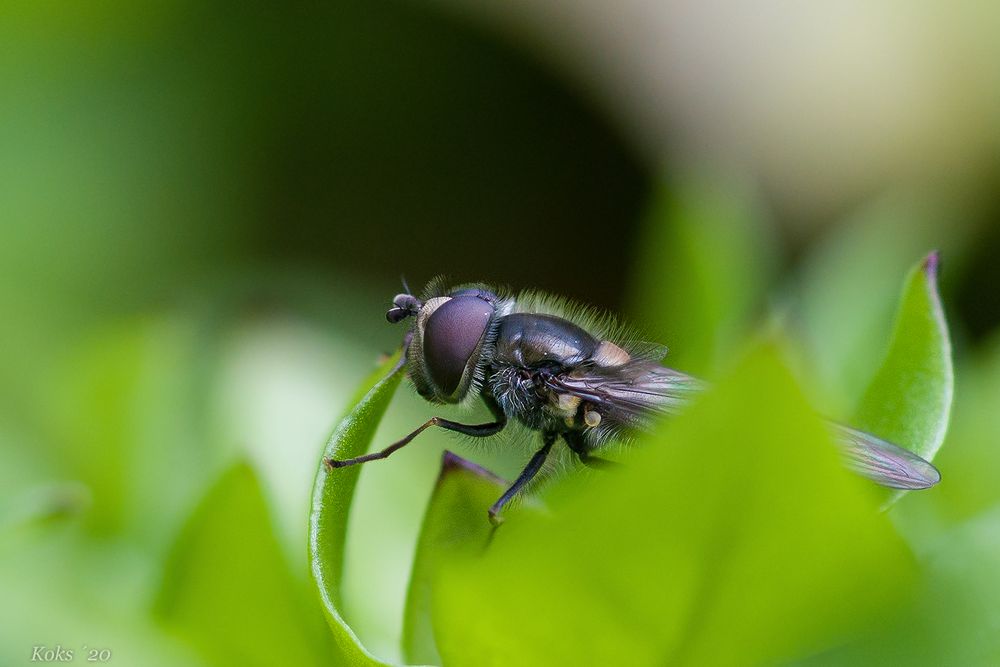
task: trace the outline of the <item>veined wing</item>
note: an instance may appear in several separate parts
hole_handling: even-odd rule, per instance
[[[645,427],[657,414],[676,414],[690,402],[694,396],[707,388],[707,383],[649,360],[634,360],[613,368],[584,367],[570,373],[551,376],[546,383],[551,390],[576,396],[599,407],[605,417],[625,426],[640,428]]]
[[[637,360],[613,369],[581,369],[573,373],[554,376],[547,383],[550,389],[571,394],[598,406],[607,418],[626,427],[645,428],[657,414],[676,414],[709,385],[705,382],[650,361]],[[931,487],[940,481],[940,473],[932,464],[910,451],[863,431],[832,422],[828,422],[850,470],[879,484],[890,488],[913,490]]]
[[[831,422],[836,441],[840,446],[848,468],[854,472],[886,487],[912,490],[928,488],[938,483],[941,478],[940,472],[930,463],[913,452],[881,439],[866,432]]]

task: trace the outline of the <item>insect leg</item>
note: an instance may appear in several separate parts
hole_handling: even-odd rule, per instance
[[[607,469],[614,468],[621,465],[617,462],[590,455],[590,450],[585,441],[582,434],[577,431],[570,431],[563,433],[563,437],[569,447],[577,456],[580,462],[589,467],[597,469]]]
[[[543,433],[543,445],[532,457],[527,465],[522,471],[516,480],[490,508],[488,513],[490,522],[495,526],[503,522],[499,514],[507,503],[522,490],[525,485],[533,479],[542,466],[557,437],[555,433]]]
[[[385,459],[394,452],[408,444],[418,435],[430,426],[435,426],[474,437],[487,437],[496,434],[506,426],[507,420],[506,415],[500,410],[495,401],[488,397],[484,397],[484,401],[495,417],[495,421],[476,425],[463,424],[439,417],[433,417],[409,434],[400,440],[379,451],[349,459],[337,459],[327,458],[324,462],[329,468],[340,468],[375,460]]]

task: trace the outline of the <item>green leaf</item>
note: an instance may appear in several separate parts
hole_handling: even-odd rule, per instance
[[[865,206],[849,218],[830,228],[829,233],[801,260],[801,270],[791,276],[787,291],[797,299],[794,317],[804,348],[804,361],[817,379],[814,387],[823,393],[817,403],[840,414],[848,413],[855,406],[885,354],[884,334],[898,306],[900,276],[912,266],[913,260],[930,247],[946,247],[950,263],[960,257],[963,233],[949,223],[957,217],[939,203],[911,193],[892,193]]]
[[[888,353],[868,387],[857,410],[854,425],[915,452],[931,462],[944,440],[948,425],[953,393],[953,376],[950,339],[937,287],[939,257],[936,252],[929,255],[911,270],[906,282],[896,318]]]
[[[319,614],[289,570],[280,546],[273,532],[269,513],[258,481],[249,465],[239,464],[229,469],[208,492],[182,531],[168,562],[156,610],[166,622],[192,639],[214,663],[228,665],[323,664],[321,649],[325,647]]]
[[[350,665],[384,665],[364,648],[339,611],[346,531],[352,501],[360,472],[360,465],[333,470],[321,464],[315,480],[309,526],[309,553],[312,575],[317,587],[327,621],[341,656]],[[351,458],[364,454],[369,447],[377,427],[403,375],[399,351],[362,385],[353,402],[354,406],[336,427],[323,452],[323,458]]]
[[[425,516],[414,560],[404,615],[403,648],[405,658],[411,663],[440,664],[441,660],[435,644],[430,613],[434,578],[450,554],[481,551],[486,548],[493,533],[493,528],[486,519],[486,509],[507,489],[508,483],[485,469],[446,450],[443,456],[441,470]]]
[[[93,494],[93,507],[86,517],[89,529],[106,536],[123,532],[160,552],[190,510],[191,503],[228,463],[207,431],[217,364],[218,328],[200,325],[184,314],[166,316],[140,316],[124,319],[99,328],[75,346],[52,384],[59,387],[35,407],[43,412],[36,417],[46,424],[36,455],[47,458],[50,470],[85,483]],[[149,484],[148,470],[156,470],[156,484]]]
[[[642,441],[620,470],[584,478],[574,476],[549,488],[546,515],[511,514],[484,555],[458,554],[436,574],[432,612],[438,648],[446,664],[509,665],[606,664],[760,664],[801,656],[835,643],[891,609],[910,582],[911,562],[901,541],[877,507],[878,499],[869,485],[846,472],[822,422],[812,412],[773,349],[767,347],[748,356],[733,377],[723,381],[690,410]]]
[[[871,632],[848,645],[803,663],[809,667],[904,665],[912,667],[946,665],[1000,665],[1000,609],[996,602],[1000,597],[1000,570],[996,566],[1000,549],[1000,506],[994,508],[950,529],[941,531],[921,555],[923,576],[919,592],[899,617],[882,621],[872,627]]]
[[[670,347],[670,366],[696,374],[710,374],[740,343],[756,308],[760,306],[773,266],[773,239],[754,191],[748,184],[730,176],[713,173],[676,178],[662,185],[646,218],[630,310],[639,322],[653,325]]]

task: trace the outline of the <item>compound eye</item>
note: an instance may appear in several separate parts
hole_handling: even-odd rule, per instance
[[[424,355],[428,370],[435,384],[445,396],[451,396],[458,388],[467,367],[475,362],[474,356],[494,314],[493,306],[482,299],[474,296],[460,296],[451,299],[440,306],[428,317],[423,336]]]
[[[454,297],[474,296],[494,304],[497,300],[497,296],[494,293],[482,288],[464,288],[450,292],[449,296]]]

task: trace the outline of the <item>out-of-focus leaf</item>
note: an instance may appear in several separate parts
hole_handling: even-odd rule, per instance
[[[87,515],[88,527],[106,536],[122,529],[157,550],[163,549],[189,509],[191,501],[221,470],[222,453],[209,436],[206,406],[210,405],[218,329],[196,324],[190,317],[173,315],[131,317],[97,329],[75,345],[67,363],[51,380],[55,390],[35,408],[46,413],[35,416],[48,440],[38,450],[58,477],[80,480],[92,490],[93,508]],[[159,484],[150,485],[147,471],[156,470]]]
[[[854,422],[856,426],[913,451],[931,462],[943,441],[947,430],[953,394],[953,376],[950,339],[937,288],[938,255],[935,251],[910,271],[903,292],[888,352],[882,365],[873,378],[859,405]]]
[[[346,530],[352,500],[360,471],[360,465],[333,470],[321,464],[315,480],[309,529],[309,550],[311,570],[333,638],[343,660],[352,665],[383,664],[366,651],[339,611]],[[376,429],[403,375],[399,352],[365,381],[352,403],[353,407],[337,426],[324,449],[323,458],[351,458],[364,454],[370,445]]]
[[[772,347],[752,352],[734,376],[720,384],[687,412],[646,439],[620,470],[583,481],[574,477],[549,489],[550,515],[511,514],[484,556],[458,555],[437,573],[432,609],[437,644],[445,664],[508,665],[600,664],[758,664],[793,658],[833,644],[890,610],[908,586],[911,562],[899,538],[877,508],[877,498],[868,485],[845,472],[823,424],[814,416]]]
[[[3,592],[3,602],[0,606],[0,664],[7,666],[42,664],[31,659],[35,645],[43,651],[60,646],[74,651],[75,658],[67,664],[86,665],[89,650],[110,650],[109,664],[138,665],[145,667],[200,667],[209,664],[190,642],[152,617],[148,612],[147,584],[150,578],[147,556],[126,541],[112,539],[96,540],[71,517],[60,520],[20,526],[13,530],[0,529],[0,588]]]
[[[906,665],[911,666],[964,665],[985,667],[1000,664],[1000,572],[996,565],[1000,556],[1000,508],[996,508],[939,534],[920,557],[924,572],[920,593],[900,616],[875,623],[865,636],[846,646],[815,657],[802,663],[811,667],[848,665],[857,666]]]
[[[710,374],[742,338],[755,307],[759,306],[773,267],[773,240],[764,223],[765,218],[751,187],[733,178],[712,174],[677,179],[663,184],[647,217],[638,252],[638,266],[630,309],[639,323],[653,326],[670,348],[670,365],[697,374]]]
[[[209,491],[182,532],[169,561],[156,610],[169,624],[191,638],[215,664],[234,665],[323,665],[324,636],[317,608],[306,603],[310,599],[292,576],[273,531],[267,506],[257,479],[249,465],[237,464],[228,470]]]
[[[12,503],[5,503],[0,513],[0,536],[7,530],[52,523],[79,516],[90,506],[91,496],[89,488],[78,482],[55,482],[34,487],[14,498]]]
[[[996,336],[988,346],[967,358],[957,374],[956,399],[946,442],[938,457],[939,466],[945,471],[947,483],[941,485],[937,493],[941,509],[952,518],[967,518],[1000,502],[1000,485],[997,480],[1000,469],[1000,419],[997,414],[1000,403],[1000,336]]]
[[[411,663],[441,664],[434,640],[430,613],[433,581],[438,569],[451,553],[485,550],[492,534],[492,527],[486,519],[486,510],[503,492],[508,483],[485,469],[445,450],[440,474],[426,513],[414,560],[404,615],[403,636],[403,650],[405,658]]]

